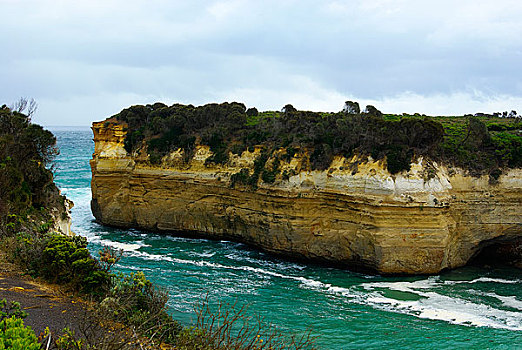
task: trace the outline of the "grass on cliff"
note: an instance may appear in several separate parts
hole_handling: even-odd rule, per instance
[[[422,115],[384,115],[371,105],[362,113],[357,103],[348,101],[345,110],[335,113],[323,113],[297,110],[291,105],[285,106],[281,112],[269,111],[260,113],[254,108],[247,109],[242,103],[209,104],[197,107],[178,104],[167,106],[161,103],[133,106],[123,110],[113,117],[128,124],[125,147],[130,153],[146,145],[152,163],[159,163],[163,155],[180,148],[184,150],[186,161],[192,157],[196,144],[208,145],[213,153],[206,163],[224,164],[228,161],[229,153],[241,154],[245,150],[253,150],[255,146],[261,146],[271,159],[278,148],[289,148],[307,154],[309,168],[313,170],[323,170],[329,167],[334,156],[339,155],[350,157],[355,154],[363,158],[369,156],[375,159],[386,159],[387,169],[393,174],[409,169],[412,159],[422,156],[467,170],[473,175],[489,174],[496,178],[506,168],[518,168],[522,166],[522,125],[519,118],[503,118],[485,115],[478,116],[430,117]],[[270,182],[273,177],[267,175],[263,181]]]

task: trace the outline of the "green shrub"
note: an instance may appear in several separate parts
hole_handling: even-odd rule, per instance
[[[37,337],[30,327],[25,326],[22,319],[15,317],[9,317],[0,321],[0,350],[8,349],[13,350],[39,350],[41,345],[37,340]]]
[[[281,158],[287,162],[290,162],[297,152],[297,149],[293,148],[295,147],[287,146],[285,150],[285,154]]]
[[[208,144],[213,155],[206,159],[205,164],[208,165],[213,163],[216,164],[223,164],[227,162],[229,158],[228,151],[228,147],[224,140],[224,131],[220,128],[216,129],[212,129],[210,132],[210,136],[203,137],[205,144]]]
[[[249,176],[249,171],[247,168],[243,168],[238,172],[231,175],[230,180],[230,187],[234,189],[235,185],[239,183],[239,184],[246,185],[248,184]]]
[[[33,219],[38,216],[38,220],[47,221],[45,212],[39,212],[39,208],[55,208],[62,212],[66,210],[58,189],[53,182],[52,167],[52,162],[58,151],[55,145],[57,140],[52,133],[38,125],[32,124],[29,116],[15,110],[8,109],[4,104],[0,109],[0,236],[14,235],[23,226],[10,220],[8,215],[15,215],[25,217],[32,213]]]
[[[80,236],[67,236],[59,234],[52,234],[32,235],[28,233],[19,233],[15,239],[5,240],[7,248],[11,251],[12,259],[27,269],[29,274],[42,277],[51,282],[65,284],[77,291],[97,296],[103,295],[109,283],[109,274],[101,266],[99,262],[92,257],[86,248],[87,244],[86,239]]]
[[[151,163],[152,164],[159,164],[161,163],[162,155],[156,151],[151,151],[151,152],[149,155],[149,160]]]
[[[0,302],[0,350],[7,349],[17,349],[22,350],[29,349],[40,349],[40,346],[34,333],[30,327],[25,327],[22,320],[27,316],[26,312],[22,310],[18,302],[7,302],[4,298]]]
[[[84,340],[78,338],[75,334],[75,332],[66,327],[62,332],[63,334],[58,337],[55,342],[56,349],[61,350],[81,350],[87,348]],[[96,350],[96,347],[92,348]]]
[[[250,108],[246,111],[246,115],[249,117],[257,117],[259,114],[258,110],[256,109],[258,108],[253,107],[251,108]]]
[[[263,182],[268,183],[274,183],[276,178],[279,173],[279,171],[280,161],[278,157],[275,157],[273,161],[270,169],[265,168],[262,173],[261,176]]]
[[[257,189],[258,185],[259,177],[264,169],[264,167],[268,159],[268,154],[264,149],[259,156],[255,159],[253,172],[250,176],[247,183],[253,189]]]
[[[310,160],[311,166],[313,170],[324,170],[328,169],[330,165],[333,158],[333,154],[329,146],[324,144],[318,144],[314,149],[310,156]]]
[[[102,295],[109,282],[109,277],[108,273],[102,270],[100,265],[90,254],[84,245],[85,240],[61,235],[51,235],[47,240],[42,256],[40,273],[47,279],[53,282],[68,284],[72,285],[78,291],[90,294],[98,295]]]
[[[517,135],[511,134],[507,132],[499,132],[492,137],[492,141],[495,146],[495,153],[500,163],[506,164],[510,167],[522,167],[522,135]]]
[[[391,174],[395,174],[401,171],[409,171],[411,166],[412,153],[411,150],[406,147],[396,146],[391,146],[386,152],[387,169]]]
[[[169,343],[173,343],[181,329],[180,324],[172,319],[172,318],[166,311],[166,303],[168,299],[167,293],[154,285],[146,278],[143,272],[139,272],[126,275],[121,274],[113,276],[111,288],[105,298],[100,305],[102,311],[118,322],[134,327],[138,332],[147,336],[155,335],[156,339]]]
[[[216,164],[224,164],[229,160],[229,156],[226,148],[222,147],[224,148],[220,148],[216,149],[214,154],[206,159],[205,161],[205,165]]]
[[[232,145],[232,146],[230,150],[233,154],[240,155],[248,148],[243,144],[242,143],[238,144],[240,143]]]
[[[27,313],[21,309],[20,303],[16,302],[7,302],[6,299],[1,299],[0,302],[0,321],[5,319],[7,318],[14,317],[18,318],[23,319],[27,317]]]
[[[31,234],[25,231],[23,232],[19,232],[15,237],[5,238],[3,243],[6,250],[10,253],[10,257],[12,261],[20,265],[26,269],[28,274],[34,277],[38,276],[41,264],[42,255],[46,242],[42,235]]]

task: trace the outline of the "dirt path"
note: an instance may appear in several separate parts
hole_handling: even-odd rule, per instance
[[[110,326],[102,327],[89,311],[89,303],[81,298],[70,295],[62,287],[34,279],[29,276],[22,276],[19,267],[7,261],[4,251],[0,250],[0,300],[5,299],[9,302],[15,301],[20,303],[21,307],[28,315],[24,320],[25,325],[31,327],[35,332],[37,336],[43,335],[47,326],[52,333],[54,338],[63,334],[63,329],[66,327],[75,332],[75,336],[90,339],[89,344],[99,344],[103,339],[103,345],[112,344],[115,346],[107,348],[122,349],[174,349],[166,345],[156,346],[148,344],[146,340],[140,340],[127,333],[130,331],[123,329],[119,331]],[[123,338],[127,339],[122,343]]]
[[[80,330],[81,321],[85,321],[87,316],[87,304],[78,298],[72,298],[65,293],[59,286],[47,284],[43,282],[35,280],[28,276],[21,276],[20,271],[12,264],[7,261],[3,252],[0,251],[0,299],[6,299],[8,302],[15,301],[20,303],[21,307],[29,315],[25,318],[24,323],[32,328],[37,335],[44,332],[47,326],[54,334],[59,334],[66,326],[79,334]]]
[[[25,318],[24,323],[32,328],[37,335],[44,332],[47,326],[53,333],[58,334],[66,327],[70,328],[78,334],[80,322],[86,319],[86,315],[85,306],[78,302],[65,296],[58,291],[41,284],[21,277],[5,276],[0,276],[0,299],[6,299],[8,302],[15,301],[20,303],[21,307],[29,315]]]

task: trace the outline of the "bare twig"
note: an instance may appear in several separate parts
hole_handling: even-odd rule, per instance
[[[188,337],[188,343],[180,344],[194,346],[194,341],[198,342],[196,346],[218,350],[244,350],[251,349],[255,350],[268,349],[278,350],[289,349],[315,349],[316,336],[312,336],[310,330],[300,336],[294,335],[289,336],[285,335],[274,326],[269,324],[259,315],[254,317],[247,314],[248,305],[237,306],[237,301],[232,304],[219,302],[213,307],[207,294],[203,300],[194,307],[197,318],[196,329],[196,337]]]

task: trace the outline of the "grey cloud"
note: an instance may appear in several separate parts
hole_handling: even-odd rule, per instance
[[[515,101],[522,96],[522,72],[518,69],[521,56],[522,38],[512,33],[520,33],[522,6],[510,0],[500,0],[493,6],[485,2],[479,5],[467,0],[458,3],[442,0],[435,5],[412,0],[384,1],[265,1],[129,1],[99,1],[56,2],[48,1],[1,2],[6,18],[0,25],[0,32],[4,34],[3,47],[8,54],[0,56],[0,78],[10,86],[1,88],[0,93],[8,102],[22,96],[34,97],[56,107],[61,99],[82,104],[97,103],[112,111],[117,104],[100,98],[133,103],[161,98],[197,104],[231,96],[241,100],[239,92],[265,106],[270,106],[272,99],[308,101],[316,94],[325,100],[346,96],[373,101],[384,101],[391,106],[404,106],[407,98],[430,96],[439,101],[441,95],[450,95],[460,92],[481,91],[492,96],[513,96]],[[48,109],[40,107],[44,119],[52,115]],[[400,95],[400,103],[389,103]],[[86,115],[79,123],[89,123]],[[310,84],[298,84],[304,80]]]

